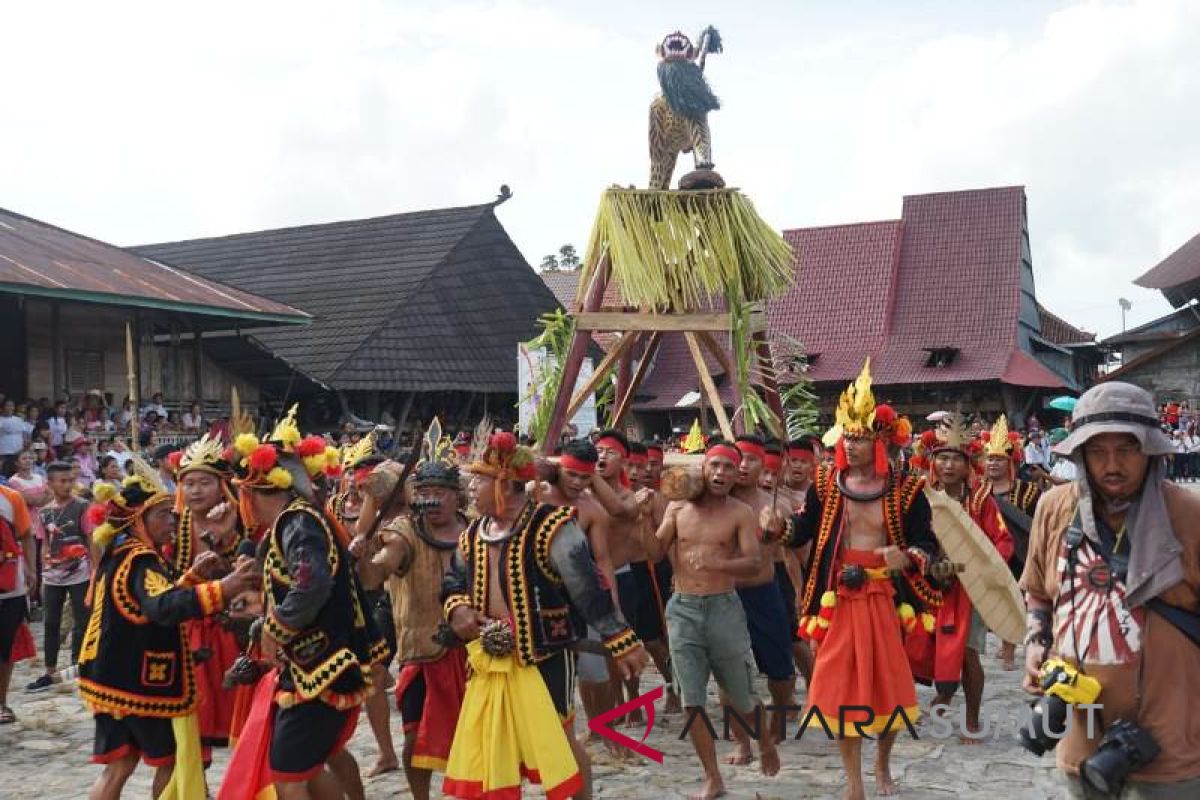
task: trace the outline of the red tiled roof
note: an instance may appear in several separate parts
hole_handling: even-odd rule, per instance
[[[1197,234],[1158,264],[1147,272],[1134,280],[1135,284],[1145,288],[1165,290],[1200,279],[1200,234]]]
[[[865,355],[880,350],[885,342],[901,234],[901,221],[886,221],[785,231],[784,236],[793,250],[797,277],[789,291],[768,305],[768,318],[771,332],[795,337],[807,353],[819,355],[809,373],[814,380],[837,380],[858,374]]]
[[[1066,388],[1065,381],[1026,352],[1019,350],[1014,350],[1011,354],[1008,365],[1003,375],[1000,379],[1005,384],[1024,387],[1057,389]]]
[[[307,323],[311,316],[295,308],[159,262],[118,247],[0,208],[0,288],[15,292],[129,306],[164,308],[183,312],[266,322]]]
[[[676,407],[676,403],[689,392],[703,391],[687,342],[682,333],[665,333],[651,371],[636,395],[645,399],[635,403],[637,410],[668,410]],[[726,376],[718,361],[702,348],[705,361],[718,386],[718,390],[725,405],[731,407],[736,407],[731,377]]]
[[[563,307],[569,311],[573,311],[573,304],[577,289],[579,278],[579,271],[543,271],[538,274]]]
[[[1095,342],[1095,334],[1077,328],[1049,311],[1039,304],[1038,308],[1040,320],[1040,335],[1051,343],[1063,345],[1089,343]]]

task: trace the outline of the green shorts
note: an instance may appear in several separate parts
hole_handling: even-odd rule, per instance
[[[704,707],[707,702],[707,687],[710,674],[714,677],[732,707],[739,713],[748,714],[758,705],[753,686],[753,677],[757,673],[744,609],[736,590],[724,594],[708,595],[673,594],[667,604],[666,616],[670,654],[676,682],[685,707]]]

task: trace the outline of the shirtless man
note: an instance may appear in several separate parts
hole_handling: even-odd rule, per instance
[[[691,715],[706,705],[708,677],[712,672],[731,707],[746,718],[762,717],[762,707],[753,692],[754,658],[743,605],[736,592],[736,582],[759,574],[763,565],[757,518],[747,505],[729,496],[735,485],[742,456],[734,445],[716,440],[706,451],[703,467],[703,493],[696,499],[670,502],[658,531],[645,534],[647,556],[656,559],[669,552],[673,566],[676,591],[668,602],[666,613],[672,662],[686,711]],[[700,789],[688,796],[693,800],[711,800],[726,794],[713,739],[706,725],[694,722],[688,731],[706,777]],[[780,768],[779,756],[772,735],[760,735],[759,740],[762,773],[773,776]],[[750,748],[748,733],[734,724],[733,729],[740,753]]]
[[[795,672],[791,649],[793,626],[777,577],[777,570],[783,570],[783,579],[790,582],[782,560],[783,546],[776,540],[762,544],[763,559],[755,571],[736,580],[737,591],[745,612],[755,661],[759,671],[766,676],[772,705],[780,709],[794,705]],[[749,506],[756,520],[764,509],[770,509],[777,498],[758,487],[766,455],[762,438],[751,435],[737,436],[735,444],[741,456],[736,483],[730,496]],[[752,758],[747,742],[742,741],[738,749],[725,760],[732,764],[747,764]],[[773,710],[770,715],[769,728],[773,736],[782,737],[785,729],[782,710]],[[793,509],[785,501],[779,504],[780,515],[789,515]]]
[[[659,591],[651,572],[643,540],[643,532],[653,515],[653,499],[640,493],[647,468],[647,447],[639,442],[630,442],[626,471],[638,510],[638,517],[627,536],[613,538],[611,543],[615,563],[625,562],[616,572],[619,603],[623,615],[651,655],[657,668],[664,677],[668,676],[669,655],[665,638],[665,623],[656,597]],[[640,696],[640,678],[636,676],[625,682],[625,698],[630,699]],[[632,727],[644,726],[644,720],[640,707],[627,716],[626,723]],[[667,707],[679,711],[678,696],[668,682]]]
[[[888,406],[874,404],[867,367],[863,374],[844,394],[838,408],[837,425],[829,434],[837,438],[835,469],[822,468],[808,493],[803,511],[787,524],[777,515],[760,521],[766,531],[785,534],[784,543],[795,548],[813,542],[814,550],[801,601],[801,634],[819,642],[807,700],[810,714],[814,707],[836,733],[847,780],[843,800],[866,800],[861,765],[862,735],[881,735],[896,707],[902,707],[910,720],[919,713],[914,682],[903,645],[894,598],[898,587],[906,587],[914,603],[939,603],[940,596],[923,575],[936,550],[922,478],[902,478],[890,470],[888,449],[909,442],[912,428]],[[895,733],[879,738],[875,766],[877,794],[890,795],[898,791],[889,769]],[[870,715],[841,711],[851,706],[870,708]],[[900,513],[885,516],[884,508],[896,508]],[[900,571],[894,584],[891,570]]]
[[[588,440],[578,439],[567,443],[562,450],[558,470],[548,467],[542,476],[549,479],[543,486],[540,501],[551,505],[576,508],[576,521],[587,539],[594,559],[603,576],[615,607],[619,601],[609,543],[610,516],[590,490],[596,482],[598,452]],[[614,707],[619,696],[614,694],[606,657],[596,653],[584,652],[577,655],[579,690],[586,715],[591,719]],[[605,738],[605,746],[613,755],[623,757],[628,751]]]
[[[787,443],[782,473],[784,485],[790,493],[794,509],[797,513],[803,511],[805,500],[812,485],[820,445],[815,436],[803,436]],[[798,624],[797,598],[804,585],[803,567],[807,564],[811,551],[811,544],[798,549],[785,548],[788,572],[792,580],[790,596],[785,587],[785,599],[793,613],[793,621]],[[811,683],[814,657],[809,643],[795,631],[793,638],[793,658],[798,670],[804,678],[806,687]]]

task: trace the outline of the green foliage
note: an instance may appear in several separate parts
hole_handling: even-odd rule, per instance
[[[525,434],[530,436],[536,441],[541,441],[547,430],[555,401],[561,386],[564,366],[574,333],[574,320],[560,309],[540,316],[538,323],[542,331],[537,337],[528,343],[531,350],[544,350],[547,357],[537,381],[520,402],[528,401],[532,397],[538,397],[538,404]]]
[[[568,243],[561,246],[559,250],[558,265],[562,270],[568,271],[572,271],[578,268],[580,263],[580,259],[573,244]]]
[[[808,375],[808,360],[803,345],[795,339],[786,335],[780,337],[773,345],[772,350],[775,367],[781,386],[781,399],[785,413],[785,425],[788,438],[795,439],[802,435],[817,433],[819,422],[818,397],[813,388],[813,382]]]

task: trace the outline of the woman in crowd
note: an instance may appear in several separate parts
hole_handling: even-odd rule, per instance
[[[44,535],[40,519],[40,509],[50,501],[51,495],[45,477],[33,471],[36,460],[34,452],[30,449],[25,449],[16,458],[17,472],[8,479],[8,487],[17,491],[25,502],[29,513],[31,525],[30,529],[36,550],[35,557],[38,573],[38,586],[41,580],[42,551]],[[41,605],[40,596],[30,596],[31,606],[37,607]]]
[[[201,433],[206,429],[200,402],[193,402],[190,406],[188,411],[183,414],[182,419],[182,430],[186,433],[193,433],[197,434]]]

